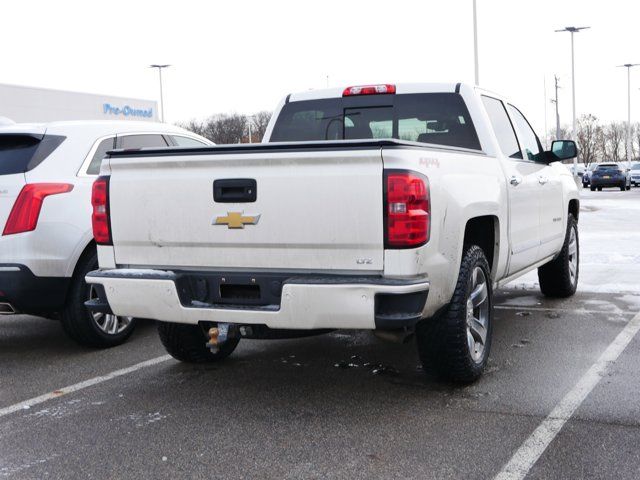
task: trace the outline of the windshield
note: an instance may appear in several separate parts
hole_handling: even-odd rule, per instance
[[[409,141],[459,147],[477,150],[481,149],[477,135],[464,101],[460,95],[453,93],[431,93],[425,94],[376,95],[291,102],[285,105],[277,119],[271,138],[271,142],[290,141],[308,141],[354,139],[386,139],[391,138]]]
[[[7,175],[19,173],[24,173],[34,168],[39,164],[59,146],[64,141],[65,137],[49,135],[43,137],[42,140],[36,137],[25,134],[8,134],[4,135],[0,135],[0,175]]]
[[[640,163],[636,163],[631,166],[631,170],[640,170]]]

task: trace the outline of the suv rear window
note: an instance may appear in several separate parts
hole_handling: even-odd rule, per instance
[[[374,139],[391,138],[416,142],[459,147],[477,150],[481,149],[477,134],[464,101],[460,95],[453,93],[428,93],[420,94],[377,95],[302,101],[286,103],[276,121],[271,138],[271,142],[288,141],[307,141],[357,139]]]
[[[24,173],[31,170],[37,166],[46,158],[67,138],[63,136],[45,135],[42,139],[26,134],[0,134],[0,175],[9,175],[13,174]]]

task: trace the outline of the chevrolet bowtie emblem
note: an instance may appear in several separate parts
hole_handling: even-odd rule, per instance
[[[260,215],[243,215],[244,212],[227,212],[227,216],[217,216],[213,222],[212,221],[213,225],[226,225],[230,229],[243,229],[245,225],[256,225],[260,219]]]

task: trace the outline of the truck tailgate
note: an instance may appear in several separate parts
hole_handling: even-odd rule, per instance
[[[188,154],[111,156],[110,215],[116,263],[120,265],[171,268],[298,270],[325,271],[383,271],[383,166],[380,148],[250,151],[217,153],[213,151]],[[223,203],[214,201],[214,180],[255,180],[255,201]],[[223,183],[232,197],[237,192],[232,182]]]

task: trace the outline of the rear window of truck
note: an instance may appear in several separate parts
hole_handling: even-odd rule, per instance
[[[52,153],[64,140],[65,136],[45,135],[42,139],[26,134],[0,134],[0,175],[7,175],[24,173],[33,169]]]
[[[290,102],[284,106],[276,121],[270,141],[274,142],[289,141],[311,141],[353,139],[393,139],[481,150],[477,134],[464,101],[460,95],[453,93],[427,93],[421,94],[376,95],[353,98],[337,98]]]

